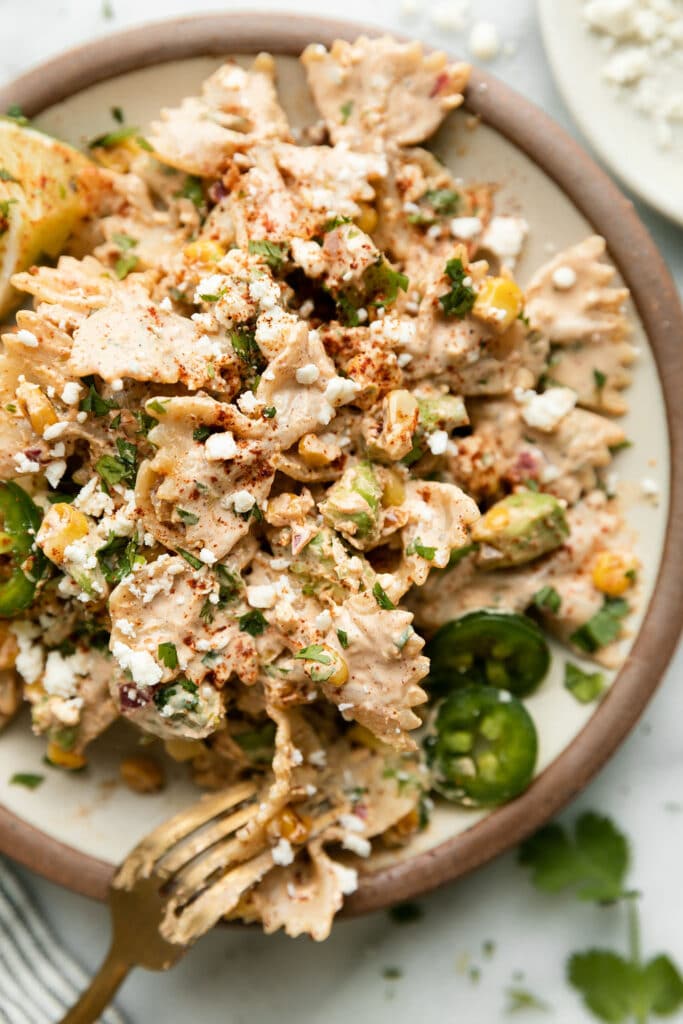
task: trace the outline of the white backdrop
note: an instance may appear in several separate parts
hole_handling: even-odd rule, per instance
[[[400,1024],[421,1020],[446,1024],[492,1024],[505,1019],[506,988],[514,984],[528,988],[553,1006],[550,1014],[518,1013],[513,1019],[575,1024],[590,1020],[563,979],[566,954],[596,944],[618,949],[626,941],[621,909],[599,909],[535,893],[511,854],[474,876],[420,901],[426,914],[419,923],[398,927],[383,913],[338,925],[331,939],[323,945],[248,932],[220,931],[204,939],[170,975],[134,974],[119,999],[132,1024],[186,1024],[284,1024],[345,1024],[349,1021]],[[630,739],[565,817],[570,821],[582,807],[609,813],[634,840],[633,885],[643,891],[644,953],[667,951],[683,964],[683,883],[679,864],[683,847],[683,816],[665,805],[683,805],[683,692],[683,655],[680,650],[661,688]],[[69,46],[104,33],[153,19],[198,10],[189,0],[111,0],[115,17],[106,20],[99,0],[0,0],[0,82]],[[576,134],[551,79],[538,30],[533,0],[473,0],[474,13],[497,21],[503,38],[518,43],[515,54],[501,57],[489,67]],[[109,934],[106,909],[23,872],[24,877],[63,940],[88,967],[94,967],[104,953]],[[246,0],[227,5],[236,8],[293,10],[351,18],[417,35],[462,55],[464,38],[436,30],[426,14],[409,19],[400,16],[399,0],[329,0],[323,8],[317,0]],[[683,231],[641,208],[643,216],[683,289]],[[388,966],[402,969],[401,979],[387,982],[381,972]],[[227,4],[205,0],[200,9],[226,9]],[[491,956],[483,956],[482,942],[496,943]],[[482,969],[478,983],[470,979],[469,966]]]

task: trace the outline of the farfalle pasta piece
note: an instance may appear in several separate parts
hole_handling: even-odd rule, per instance
[[[204,549],[216,559],[221,559],[249,532],[250,526],[260,515],[259,508],[271,489],[274,473],[268,457],[273,445],[257,437],[265,431],[258,423],[254,425],[233,406],[221,404],[206,396],[163,399],[164,414],[159,414],[159,424],[150,432],[150,441],[157,446],[156,454],[139,467],[136,484],[136,499],[145,527],[159,542],[172,549],[188,549],[196,555]]]
[[[225,334],[209,336],[193,321],[155,303],[144,288],[129,284],[114,295],[109,304],[93,313],[75,332],[69,362],[72,375],[81,377],[94,374],[109,382],[126,378],[160,384],[180,383],[192,390],[206,387],[234,394],[240,387],[240,362],[229,339]]]
[[[311,44],[301,56],[315,102],[323,116],[334,144],[345,142],[359,151],[382,148],[388,143],[403,146],[421,142],[435,131],[448,112],[461,105],[470,70],[466,63],[449,64],[444,53],[434,52],[425,55],[421,43],[401,43],[388,36],[372,39],[362,36],[353,43],[336,40],[328,52],[321,44]]]
[[[232,62],[225,63],[204,84],[201,96],[185,98],[178,108],[162,110],[160,120],[153,123],[148,139],[158,159],[189,174],[207,177],[219,175],[235,152],[243,152],[256,144],[271,140],[289,138],[289,128],[285,114],[279,104],[274,86],[275,66],[272,57],[262,53],[255,60],[250,71]]]
[[[555,345],[564,345],[582,341],[596,343],[622,341],[628,332],[628,322],[623,309],[629,290],[614,285],[615,269],[603,261],[606,250],[605,240],[599,236],[592,236],[559,254],[537,271],[526,289],[525,313],[532,327],[540,331]]]

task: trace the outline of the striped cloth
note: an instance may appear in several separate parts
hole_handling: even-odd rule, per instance
[[[6,861],[0,858],[0,1024],[56,1024],[75,1001],[90,980],[83,970],[64,949],[63,944],[54,934]],[[125,1024],[117,1010],[110,1009],[101,1016],[101,1024]]]

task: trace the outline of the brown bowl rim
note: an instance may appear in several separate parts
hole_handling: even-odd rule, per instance
[[[681,465],[683,443],[683,312],[673,281],[662,258],[632,204],[585,150],[545,113],[490,74],[474,68],[465,106],[527,154],[565,193],[598,233],[606,237],[610,254],[629,288],[654,353],[665,401],[670,445],[670,499],[665,543],[657,581],[633,649],[604,701],[572,743],[542,772],[522,797],[496,810],[463,833],[409,859],[361,877],[359,890],[346,901],[344,914],[361,914],[416,896],[470,872],[521,841],[579,793],[631,730],[657,687],[675,648],[683,622],[683,476]],[[41,64],[0,90],[0,110],[18,102],[29,117],[97,82],[134,70],[183,58],[264,51],[296,56],[310,40],[330,44],[334,39],[381,34],[381,29],[338,20],[283,13],[232,12],[191,16],[147,24],[81,45]],[[54,882],[96,899],[105,899],[114,866],[59,842],[0,806],[0,850]]]

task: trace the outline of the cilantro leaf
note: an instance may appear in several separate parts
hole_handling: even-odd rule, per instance
[[[275,271],[279,271],[287,260],[288,246],[279,244],[263,239],[265,240],[250,240],[248,246],[249,253],[263,256],[265,262]]]
[[[138,239],[123,233],[113,233],[111,239],[112,242],[123,252],[127,251],[137,246],[138,242]]]
[[[134,137],[139,133],[139,127],[124,127],[102,134],[90,140],[87,144],[89,149],[100,148],[108,149],[113,148]]]
[[[26,773],[15,773],[9,780],[11,785],[19,785],[31,790],[38,788],[44,780],[45,776],[40,774]]]
[[[242,328],[231,331],[231,343],[234,351],[245,367],[258,376],[264,369],[267,363],[256,341],[254,332]]]
[[[164,665],[170,669],[174,669],[178,667],[178,658],[176,646],[171,642],[163,642],[158,645],[158,658]]]
[[[95,553],[106,581],[110,583],[117,583],[132,572],[135,564],[139,564],[145,561],[143,557],[138,554],[138,547],[136,541],[132,538],[117,535],[112,532],[109,536],[108,542]]]
[[[96,388],[92,377],[85,377],[82,382],[88,386],[88,393],[79,403],[79,411],[92,412],[96,416],[100,417],[105,415],[110,411],[118,408],[117,403],[112,400],[108,400],[102,397],[98,392]]]
[[[377,262],[368,268],[363,275],[363,283],[368,295],[372,297],[372,304],[384,306],[392,304],[396,300],[399,290],[406,292],[409,286],[409,280],[406,275],[394,269],[383,257]]]
[[[193,439],[198,442],[204,442],[210,435],[212,431],[210,427],[205,425],[201,425],[193,430]]]
[[[24,114],[21,107],[17,104],[12,104],[7,109],[4,116],[6,118],[14,121],[21,126],[27,126],[30,124],[30,120]]]
[[[451,290],[438,298],[446,316],[463,317],[473,308],[476,298],[476,294],[473,288],[464,282],[468,276],[463,266],[462,260],[458,257],[448,261],[444,270],[451,282]]]
[[[239,627],[241,631],[249,633],[253,637],[259,636],[263,634],[268,626],[268,622],[262,613],[258,610],[252,610],[239,617]]]
[[[194,513],[190,512],[179,507],[176,507],[176,512],[184,524],[188,526],[196,525],[199,521],[199,517]]]
[[[601,1020],[617,1024],[630,1016],[639,985],[638,968],[633,964],[619,955],[609,951],[593,949],[583,953],[574,954],[569,960],[567,973],[570,984],[582,994],[586,1006]]]
[[[428,561],[432,561],[434,559],[436,552],[436,547],[423,545],[420,539],[418,537],[406,547],[406,554],[416,554]]]
[[[0,181],[11,182],[17,183],[17,179],[4,167],[0,167]]]
[[[461,198],[460,194],[454,190],[443,188],[429,190],[425,192],[420,201],[427,202],[434,210],[438,214],[442,216],[453,216],[457,211]]]
[[[174,194],[174,198],[185,198],[190,200],[197,208],[201,208],[205,204],[204,192],[201,178],[194,175],[187,175],[183,184],[180,190]]]
[[[197,570],[204,568],[204,564],[201,560],[185,549],[177,548],[176,551],[191,567]]]
[[[559,824],[549,824],[525,841],[521,846],[519,858],[521,864],[531,869],[533,885],[544,891],[557,892],[569,887],[575,888],[577,897],[583,900],[602,902],[612,902],[625,896],[624,879],[629,863],[629,850],[627,841],[610,820],[590,812],[582,815],[576,823],[574,840]]]
[[[123,280],[133,271],[137,268],[139,260],[137,255],[132,252],[127,255],[123,255],[118,258],[114,265],[114,272],[118,280]]]
[[[601,672],[588,673],[572,663],[566,662],[565,669],[564,687],[581,703],[590,703],[598,699],[602,694],[605,688],[605,678]]]
[[[396,606],[393,603],[379,582],[378,580],[373,587],[372,593],[380,607],[385,610],[394,610]]]
[[[560,610],[561,604],[561,598],[554,586],[546,585],[538,590],[533,596],[533,603],[540,609],[547,609],[555,614]]]
[[[301,659],[314,661],[321,664],[328,665],[332,663],[332,659],[322,644],[313,644],[301,649],[295,656],[296,659]]]
[[[534,1010],[546,1013],[550,1010],[549,1005],[540,999],[533,993],[525,989],[517,987],[509,987],[507,991],[508,1002],[506,1008],[507,1014],[512,1014],[528,1010]]]
[[[601,609],[570,636],[570,642],[580,649],[588,653],[592,653],[616,640],[621,632],[621,620],[630,612],[628,602],[622,598],[613,598],[607,597]]]
[[[597,369],[593,369],[593,373],[596,390],[601,391],[605,386],[607,379],[606,375],[601,371]]]
[[[340,106],[340,116],[341,124],[346,124],[348,121],[353,111],[354,105],[353,100],[348,100]]]
[[[349,645],[349,641],[348,634],[345,630],[337,629],[337,636],[340,644],[343,649],[348,649]]]

